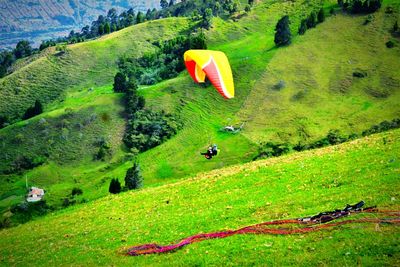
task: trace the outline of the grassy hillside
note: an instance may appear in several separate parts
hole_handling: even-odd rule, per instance
[[[122,30],[102,37],[96,40],[68,46],[66,53],[55,52],[49,55],[44,54],[44,56],[4,78],[0,79],[0,115],[6,115],[11,120],[19,119],[28,107],[32,106],[36,99],[40,99],[45,105],[57,99],[64,99],[67,91],[73,89],[86,89],[112,83],[114,75],[117,70],[116,62],[119,56],[126,54],[133,57],[140,56],[143,52],[154,50],[153,41],[165,39],[169,39],[179,33],[188,29],[189,21],[184,18],[172,18],[156,21],[152,21],[131,27]]]
[[[123,180],[126,170],[133,163],[129,161],[121,165],[124,158],[120,153],[118,139],[124,126],[120,114],[121,107],[110,105],[112,103],[118,104],[118,97],[111,95],[111,87],[102,87],[92,86],[101,79],[111,79],[114,73],[115,61],[124,49],[133,49],[130,42],[135,33],[145,31],[139,40],[146,40],[144,47],[129,52],[130,56],[140,55],[152,41],[179,33],[174,27],[183,28],[188,26],[185,19],[167,19],[138,25],[107,36],[95,41],[69,46],[66,55],[72,59],[56,66],[66,74],[79,74],[81,85],[75,85],[64,81],[59,85],[68,84],[66,88],[58,87],[64,94],[62,101],[56,101],[46,105],[49,112],[25,122],[1,130],[0,135],[5,153],[0,155],[3,169],[23,153],[33,154],[50,150],[49,163],[25,174],[29,182],[46,188],[50,195],[48,199],[52,204],[58,203],[70,193],[73,186],[84,188],[84,198],[89,200],[107,194],[109,181],[113,176]],[[218,131],[238,110],[251,88],[252,81],[258,78],[272,53],[267,53],[258,57],[247,66],[241,66],[231,52],[232,64],[237,75],[236,85],[239,89],[236,98],[231,101],[224,101],[212,88],[200,89],[185,73],[175,79],[141,90],[147,101],[149,108],[160,109],[179,114],[186,126],[179,135],[169,142],[143,156],[141,160],[146,185],[162,182],[166,179],[179,178],[201,171],[217,168],[253,159],[257,147],[241,135],[222,134]],[[273,46],[271,38],[255,28],[253,23],[264,23],[272,35],[274,25],[282,12],[286,10],[296,14],[300,4],[293,6],[286,3],[277,3],[268,5],[261,5],[254,10],[256,15],[245,17],[240,20],[241,25],[233,21],[225,22],[216,18],[214,29],[208,33],[211,48],[220,49],[216,46],[229,42],[235,50],[242,41],[237,38],[253,39],[251,46],[255,44],[258,37],[269,38],[265,46],[260,47],[261,51]],[[25,175],[2,176],[2,202],[0,206],[8,207],[10,203],[20,201],[23,197],[25,182]],[[116,156],[103,163],[91,161],[96,148],[89,144],[95,142],[96,134],[100,137],[113,138]],[[102,132],[88,126],[89,134],[82,134],[76,125],[83,120],[85,107],[97,105],[97,119]],[[206,161],[198,155],[211,141],[219,144],[222,152],[218,161]],[[50,126],[50,137],[42,135],[42,127],[39,123],[41,118],[47,119],[47,115],[55,118]],[[34,73],[40,71],[36,67],[44,65],[39,60],[46,60],[42,58],[14,72],[19,73],[25,70]],[[63,122],[65,109],[76,118],[71,120],[65,128]],[[37,85],[40,93],[44,92],[40,81],[25,81],[16,77],[16,81]],[[96,65],[102,72],[86,71],[84,65]],[[64,127],[72,137],[66,140],[60,139]],[[20,135],[37,137],[15,142],[15,136]],[[108,113],[112,120],[106,124],[101,118],[103,113]],[[41,78],[53,75],[53,70],[50,74],[45,72],[36,76]],[[56,144],[47,144],[56,137]],[[316,6],[312,2],[307,8],[311,9]],[[229,47],[221,48],[224,52],[229,52]],[[23,98],[15,98],[14,101],[23,101]],[[253,53],[250,45],[247,53]],[[57,156],[62,149],[62,157]],[[30,94],[36,91],[29,89]],[[109,49],[115,45],[115,50]],[[242,73],[244,67],[246,71]]]
[[[260,79],[256,81],[252,91],[238,115],[239,120],[248,122],[244,135],[253,141],[266,140],[278,140],[282,142],[308,142],[316,139],[333,128],[339,129],[348,134],[362,131],[370,125],[387,119],[400,117],[399,103],[400,99],[400,79],[399,75],[400,65],[398,58],[400,54],[400,46],[389,50],[385,45],[386,41],[391,38],[390,30],[398,15],[385,14],[383,7],[380,12],[374,15],[371,23],[363,26],[366,16],[360,16],[338,15],[330,17],[327,22],[318,25],[316,29],[308,30],[304,36],[296,38],[291,46],[279,49],[269,63]],[[367,77],[361,78],[355,77],[353,73],[362,73]],[[277,88],[280,81],[284,83],[283,88]]]
[[[336,208],[342,208],[345,204],[365,200],[368,205],[376,205],[380,208],[395,210],[399,208],[400,130],[369,137],[340,145],[232,167],[199,175],[191,179],[154,188],[110,196],[82,206],[67,209],[15,228],[0,231],[0,262],[5,265],[25,265],[33,261],[39,261],[47,265],[114,265],[118,266],[133,265],[220,265],[230,263],[238,265],[287,265],[291,264],[302,265],[317,264],[326,265],[396,265],[400,258],[398,247],[400,227],[386,224],[376,225],[365,224],[341,226],[335,229],[300,235],[285,236],[245,235],[196,243],[174,253],[153,256],[129,257],[123,255],[124,248],[134,245],[152,242],[167,244],[193,234],[235,228],[274,219],[301,217]]]
[[[142,87],[139,92],[146,98],[147,108],[160,109],[179,115],[185,126],[175,137],[160,146],[139,155],[146,186],[161,184],[169,180],[191,176],[196,173],[250,161],[257,155],[258,144],[264,141],[297,143],[313,141],[326,135],[330,129],[339,129],[346,133],[357,133],[383,120],[390,120],[399,116],[398,69],[399,46],[388,50],[384,44],[390,34],[390,30],[399,12],[396,3],[390,3],[395,9],[395,14],[385,14],[384,8],[374,15],[374,21],[363,26],[366,16],[335,15],[302,36],[295,37],[291,46],[278,49],[274,48],[273,37],[276,21],[285,13],[290,14],[292,33],[296,33],[300,20],[319,7],[319,1],[295,2],[260,2],[250,12],[226,21],[214,17],[212,30],[206,32],[209,48],[224,51],[228,56],[235,76],[236,98],[226,101],[211,87],[205,88],[195,84],[185,72],[176,78],[148,87]],[[116,69],[115,62],[120,54],[139,55],[153,48],[152,42],[161,39],[168,39],[189,27],[188,21],[182,18],[170,18],[134,26],[90,42],[69,46],[67,53],[61,56],[49,55],[31,63],[0,82],[10,82],[23,85],[25,98],[12,95],[0,99],[2,104],[13,112],[16,105],[22,105],[18,112],[22,112],[29,101],[34,101],[36,94],[47,97],[49,92],[63,95],[61,101],[53,101],[47,105],[48,113],[0,130],[4,152],[0,155],[3,166],[21,154],[50,150],[49,162],[25,174],[0,177],[1,198],[0,207],[4,208],[23,199],[26,175],[31,184],[46,188],[50,204],[60,205],[62,199],[69,195],[73,187],[81,187],[85,193],[79,198],[89,200],[107,195],[110,178],[117,177],[122,181],[127,170],[132,164],[130,155],[122,151],[120,139],[124,125],[119,102],[121,96],[112,94],[110,85]],[[112,140],[114,154],[104,162],[91,160],[97,148],[94,144],[99,136]],[[211,143],[217,143],[222,151],[215,160],[208,161],[199,155]],[[243,133],[235,135],[219,132],[222,126],[246,122]],[[95,122],[83,135],[77,124],[92,114],[97,114]],[[51,122],[49,136],[44,136],[39,122],[42,117]],[[68,112],[73,114],[67,127],[60,126]],[[356,78],[351,75],[360,69],[368,75],[364,78]],[[22,87],[14,87],[9,84],[0,94]],[[63,128],[68,128],[68,140],[62,140]],[[276,91],[275,86],[282,79],[285,87]],[[18,134],[28,137],[19,142],[14,140]],[[324,8],[328,11],[334,2],[327,1]],[[111,120],[104,121],[101,116],[106,113]],[[54,80],[58,72],[62,80]]]

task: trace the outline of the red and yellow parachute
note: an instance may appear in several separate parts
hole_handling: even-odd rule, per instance
[[[205,50],[189,50],[184,53],[184,60],[187,70],[195,82],[201,83],[205,81],[206,75],[210,81],[222,96],[229,99],[234,97],[234,86],[231,68],[227,58],[224,53],[219,51]]]

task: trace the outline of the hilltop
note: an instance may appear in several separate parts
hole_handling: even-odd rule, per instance
[[[400,234],[399,227],[385,224],[378,225],[362,224],[342,226],[334,229],[301,235],[281,236],[255,235],[239,235],[223,239],[206,241],[188,246],[176,252],[162,255],[135,257],[124,256],[125,249],[129,246],[148,243],[168,244],[193,234],[231,229],[275,219],[303,217],[364,200],[368,206],[377,205],[380,209],[399,210],[400,130],[370,136],[344,144],[230,167],[202,174],[180,182],[168,183],[162,186],[109,196],[87,204],[66,209],[17,227],[0,231],[0,260],[4,265],[17,264],[25,265],[34,260],[49,265],[114,265],[118,266],[135,265],[187,265],[219,265],[229,263],[241,265],[257,264],[268,265],[306,265],[318,263],[328,265],[395,265],[399,260],[400,254],[396,248]]]

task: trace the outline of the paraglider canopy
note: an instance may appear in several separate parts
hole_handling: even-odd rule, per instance
[[[223,52],[210,50],[189,50],[184,53],[184,59],[186,67],[193,80],[199,83],[205,82],[206,75],[210,81],[222,96],[229,99],[234,97],[234,85],[233,80],[232,73],[229,62],[226,56]]]

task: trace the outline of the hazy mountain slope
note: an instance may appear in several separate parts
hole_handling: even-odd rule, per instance
[[[109,9],[116,8],[119,13],[132,7],[136,12],[141,11],[145,11],[149,8],[159,8],[159,0],[113,0],[99,1],[67,0],[57,1],[53,0],[49,1],[39,0],[32,1],[24,0],[15,1],[9,0],[0,0],[0,48],[9,47],[14,47],[17,42],[22,39],[27,39],[33,42],[37,46],[41,41],[46,39],[68,35],[69,31],[74,30],[79,30],[86,25],[90,25],[92,21],[96,20],[99,15],[106,15]]]
[[[120,266],[133,265],[222,265],[229,263],[240,265],[287,265],[291,264],[306,265],[318,263],[328,265],[394,265],[399,261],[400,253],[397,247],[400,231],[399,227],[386,224],[377,225],[363,224],[342,226],[334,229],[301,235],[284,236],[244,235],[193,244],[174,253],[137,257],[125,257],[123,248],[134,245],[150,243],[168,244],[193,234],[231,229],[275,219],[294,218],[316,214],[322,211],[342,208],[345,204],[365,200],[368,206],[375,205],[382,209],[399,210],[400,130],[369,137],[340,145],[232,167],[203,174],[188,180],[133,192],[110,196],[82,206],[67,209],[15,228],[0,231],[1,262],[6,265],[15,264],[25,265],[33,261],[38,261],[48,265],[113,265]]]

